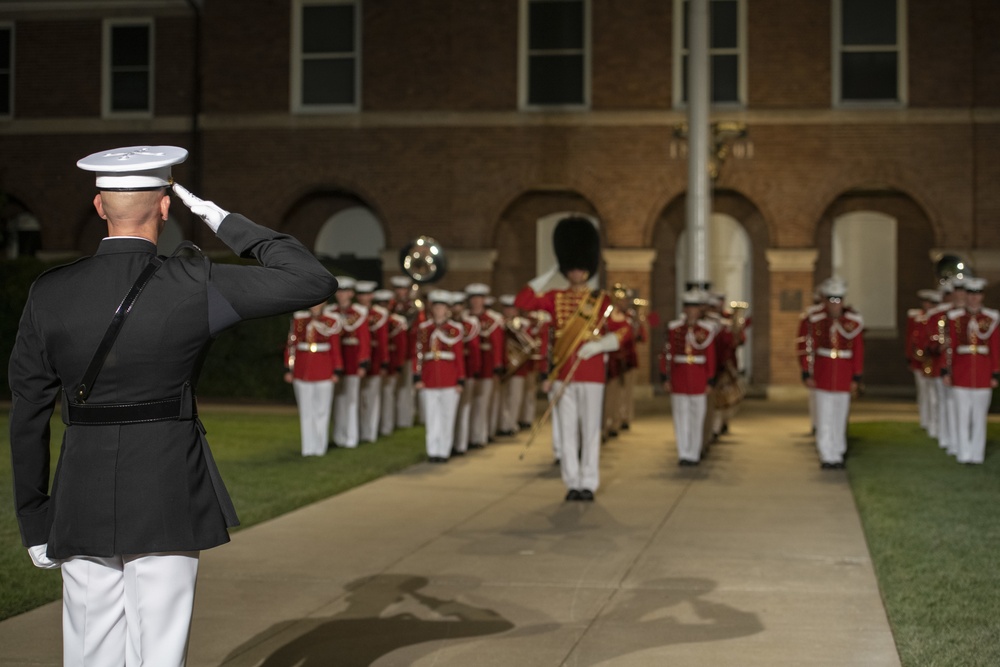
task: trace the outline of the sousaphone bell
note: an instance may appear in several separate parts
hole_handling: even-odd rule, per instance
[[[401,269],[418,284],[429,284],[441,279],[447,271],[447,264],[444,249],[435,239],[423,234],[401,249],[399,257]]]

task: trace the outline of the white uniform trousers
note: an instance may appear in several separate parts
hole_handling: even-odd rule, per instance
[[[601,443],[601,412],[605,388],[603,383],[589,382],[570,382],[555,405],[553,411],[553,423],[558,422],[559,441],[562,478],[567,489],[596,491],[599,485],[599,459]],[[563,382],[554,382],[552,392],[559,393]]]
[[[980,388],[952,387],[955,406],[955,427],[957,458],[958,462],[979,464],[984,462],[986,439],[986,426],[987,416],[992,398],[992,390],[988,388]]]
[[[939,403],[938,442],[940,447],[952,455],[957,454],[954,426],[955,419],[952,388],[939,379],[939,390],[938,399]]]
[[[700,460],[702,451],[704,426],[707,406],[707,397],[705,393],[697,394],[671,393],[671,408],[678,454],[678,459],[696,462]]]
[[[808,407],[810,422],[810,428],[814,433],[816,429],[816,402],[815,389],[810,388],[808,391]]]
[[[519,413],[518,421],[522,424],[533,424],[536,418],[537,408],[538,374],[534,372],[529,372],[524,378],[525,382],[524,387],[522,404]]]
[[[630,368],[625,372],[624,381],[624,393],[622,405],[622,424],[631,424],[635,417],[635,407],[634,399],[636,380],[639,372],[637,368]]]
[[[461,392],[456,410],[456,419],[452,447],[455,452],[463,453],[467,452],[470,439],[470,420],[472,405],[472,398],[474,391],[474,381],[468,378],[462,392]]]
[[[623,379],[621,375],[606,382],[603,403],[602,432],[602,438],[609,436],[611,431],[617,432],[620,427],[620,404],[623,388]]]
[[[333,441],[338,447],[357,448],[359,440],[359,409],[360,377],[356,375],[344,375],[337,383],[334,394],[334,416]]]
[[[941,437],[941,404],[944,399],[944,383],[940,377],[927,377],[927,402],[928,406],[927,425],[927,434],[936,440]]]
[[[555,415],[554,406],[551,417],[552,429],[552,444],[554,461],[559,462],[562,456],[562,448],[561,446],[562,440],[559,422]],[[554,398],[556,394],[555,387],[557,383],[553,383],[553,386],[547,396],[550,403]]]
[[[411,428],[414,424],[414,406],[415,398],[413,384],[413,370],[410,363],[405,363],[401,373],[397,381],[396,406],[396,426],[399,428]]]
[[[385,436],[391,435],[395,429],[396,423],[396,409],[395,405],[397,390],[398,375],[389,375],[383,378],[381,392],[380,424],[379,431],[380,435]]]
[[[471,400],[470,427],[470,434],[469,438],[470,444],[484,445],[488,442],[489,432],[489,410],[493,387],[493,378],[481,378],[471,381],[471,386],[467,383],[466,390],[474,390]]]
[[[919,421],[920,426],[926,430],[928,426],[927,401],[927,387],[924,381],[924,375],[922,371],[918,369],[910,369],[913,375],[916,394],[916,401],[918,409]]]
[[[501,401],[500,382],[498,377],[494,376],[490,381],[492,386],[489,407],[489,421],[488,436],[492,438],[497,435],[499,424],[499,418]]]
[[[299,410],[302,456],[321,456],[327,454],[334,384],[333,380],[309,381],[293,379],[293,389]]]
[[[456,413],[460,394],[457,387],[446,387],[433,389],[423,388],[420,392],[420,398],[426,422],[426,450],[429,457],[449,458],[451,452],[454,435]]]
[[[381,393],[383,377],[375,372],[361,379],[359,395],[359,437],[361,442],[375,442],[378,437],[381,400]]]
[[[106,558],[78,556],[63,561],[61,568],[63,581],[63,628],[64,664],[68,667],[182,667],[185,663],[192,614],[198,565],[198,552],[129,555]]]
[[[516,432],[518,428],[518,421],[524,397],[525,377],[515,375],[500,384],[502,397],[500,415],[499,430],[503,432]]]
[[[821,462],[828,463],[841,463],[847,448],[846,432],[847,428],[850,404],[850,392],[827,391],[816,389],[816,444]]]

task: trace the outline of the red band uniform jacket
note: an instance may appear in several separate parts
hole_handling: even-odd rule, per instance
[[[343,369],[339,335],[342,329],[342,321],[334,313],[324,312],[314,319],[310,310],[294,312],[285,351],[285,367],[292,372],[294,379],[310,382],[329,380],[335,375],[342,375]]]
[[[995,309],[983,308],[974,313],[964,308],[949,310],[949,339],[951,363],[950,373],[953,386],[978,389],[991,388],[991,381],[1000,371],[1000,334],[997,329],[1000,315]]]
[[[406,318],[398,313],[391,313],[388,323],[389,371],[390,376],[399,373],[410,360],[409,343],[410,336],[408,330],[409,326]]]
[[[710,382],[714,381],[717,365],[715,337],[717,332],[715,324],[705,318],[690,323],[682,317],[669,322],[663,352],[660,358],[660,366],[661,380],[671,382],[671,393],[696,395],[705,393]]]
[[[368,316],[368,324],[370,343],[370,367],[373,373],[378,373],[382,371],[388,371],[390,363],[389,325],[390,312],[384,307],[377,305],[371,305]]]
[[[515,305],[523,310],[543,310],[552,317],[552,337],[549,346],[550,352],[558,345],[572,319],[576,316],[580,305],[590,294],[590,289],[565,289],[551,290],[539,295],[529,286],[521,290],[515,298]],[[577,350],[591,338],[584,336],[574,345],[566,360],[558,369],[558,375],[554,379],[565,381],[571,369],[576,365],[571,382],[606,383],[606,372],[604,356],[599,354],[577,363]],[[625,338],[627,323],[614,323],[609,316],[605,321],[598,334],[614,333],[619,339],[619,343]],[[611,306],[610,298],[604,293],[594,306],[598,313],[597,318]]]
[[[50,558],[204,550],[229,541],[227,527],[239,523],[213,460],[196,413],[182,419],[135,424],[69,425],[65,431],[54,481],[49,490],[49,422],[55,400],[79,384],[121,300],[157,249],[145,239],[121,238],[103,240],[95,255],[45,273],[32,285],[8,368],[12,395],[10,428],[16,512],[24,546],[47,544]],[[203,349],[224,330],[244,320],[286,313],[325,301],[336,287],[336,281],[300,242],[232,213],[223,220],[216,235],[239,256],[256,259],[260,266],[213,264],[201,257],[174,256],[165,260],[139,296],[96,380],[88,404],[151,401],[182,396],[193,388]]]
[[[925,363],[925,375],[934,378],[940,377],[950,364],[949,327],[948,313],[952,309],[950,303],[942,303],[930,309],[924,314],[920,341],[924,351]]]
[[[368,371],[371,366],[371,336],[368,324],[368,309],[356,304],[352,304],[345,309],[341,309],[338,305],[334,304],[327,309],[334,313],[339,315],[343,323],[343,328],[340,334],[345,375],[358,375],[361,368]]]
[[[831,318],[825,310],[814,314],[808,318],[806,335],[809,354],[802,357],[802,370],[805,375],[813,377],[817,389],[836,392],[850,392],[852,382],[860,381],[863,371],[864,359],[863,320],[860,314],[845,310],[839,318]]]
[[[462,344],[463,330],[459,323],[449,320],[439,325],[428,319],[419,325],[415,337],[413,367],[415,382],[422,382],[427,389],[435,389],[451,387],[463,384],[466,376],[465,371],[463,343]]]
[[[505,365],[504,342],[504,324],[502,316],[493,311],[485,310],[478,315],[469,314],[479,320],[479,347],[481,354],[479,373],[481,378],[490,378],[503,375]]]

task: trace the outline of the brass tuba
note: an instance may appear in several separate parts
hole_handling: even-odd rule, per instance
[[[435,282],[443,277],[448,269],[444,249],[436,240],[429,236],[422,235],[400,250],[399,258],[401,269],[413,279],[415,283],[423,284]]]

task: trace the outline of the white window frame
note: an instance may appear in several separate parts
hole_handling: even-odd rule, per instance
[[[722,109],[743,109],[747,103],[748,73],[747,5],[746,0],[737,0],[737,48],[709,48],[710,67],[708,72],[711,72],[711,56],[716,55],[738,55],[737,102],[720,102],[710,101],[711,107]],[[675,109],[687,109],[687,101],[683,98],[684,66],[684,58],[687,54],[687,50],[684,46],[684,5],[689,0],[673,0],[673,100]]]
[[[591,109],[592,71],[592,19],[591,0],[564,0],[567,2],[582,3],[584,16],[583,25],[583,58],[584,62],[583,83],[583,102],[579,104],[545,105],[531,104],[528,98],[530,86],[529,75],[529,62],[531,53],[529,51],[529,6],[532,0],[520,0],[518,60],[518,108],[523,111],[585,111]],[[563,52],[567,54],[578,54],[576,50]]]
[[[117,118],[149,118],[153,116],[155,93],[155,23],[150,16],[141,18],[123,18],[105,19],[103,23],[102,84],[102,116]],[[111,63],[112,51],[111,44],[114,27],[147,26],[149,31],[148,77],[149,87],[147,105],[147,109],[142,111],[117,111],[112,108],[112,80]]]
[[[9,108],[5,111],[0,110],[0,119],[9,119],[13,117],[15,105],[15,85],[14,87],[15,73],[16,33],[14,22],[0,22],[0,30],[9,30],[10,36],[9,69],[7,70],[8,80],[8,92]]]
[[[901,108],[908,105],[907,0],[896,0],[897,12],[897,39],[894,47],[880,45],[843,47],[842,42],[842,0],[832,0],[832,36],[831,40],[832,52],[832,99],[834,108]],[[842,99],[841,53],[852,52],[897,52],[897,100],[868,100]]]
[[[355,113],[361,111],[362,35],[361,29],[363,8],[362,0],[295,0],[292,4],[291,77],[291,112],[299,114],[322,113]],[[354,81],[354,104],[303,104],[302,99],[303,87],[302,83],[303,69],[302,63],[306,57],[302,52],[302,24],[303,8],[310,6],[333,6],[335,5],[353,5],[355,9],[354,41],[355,49],[351,56],[340,54],[310,54],[311,57],[353,57],[355,62]]]

